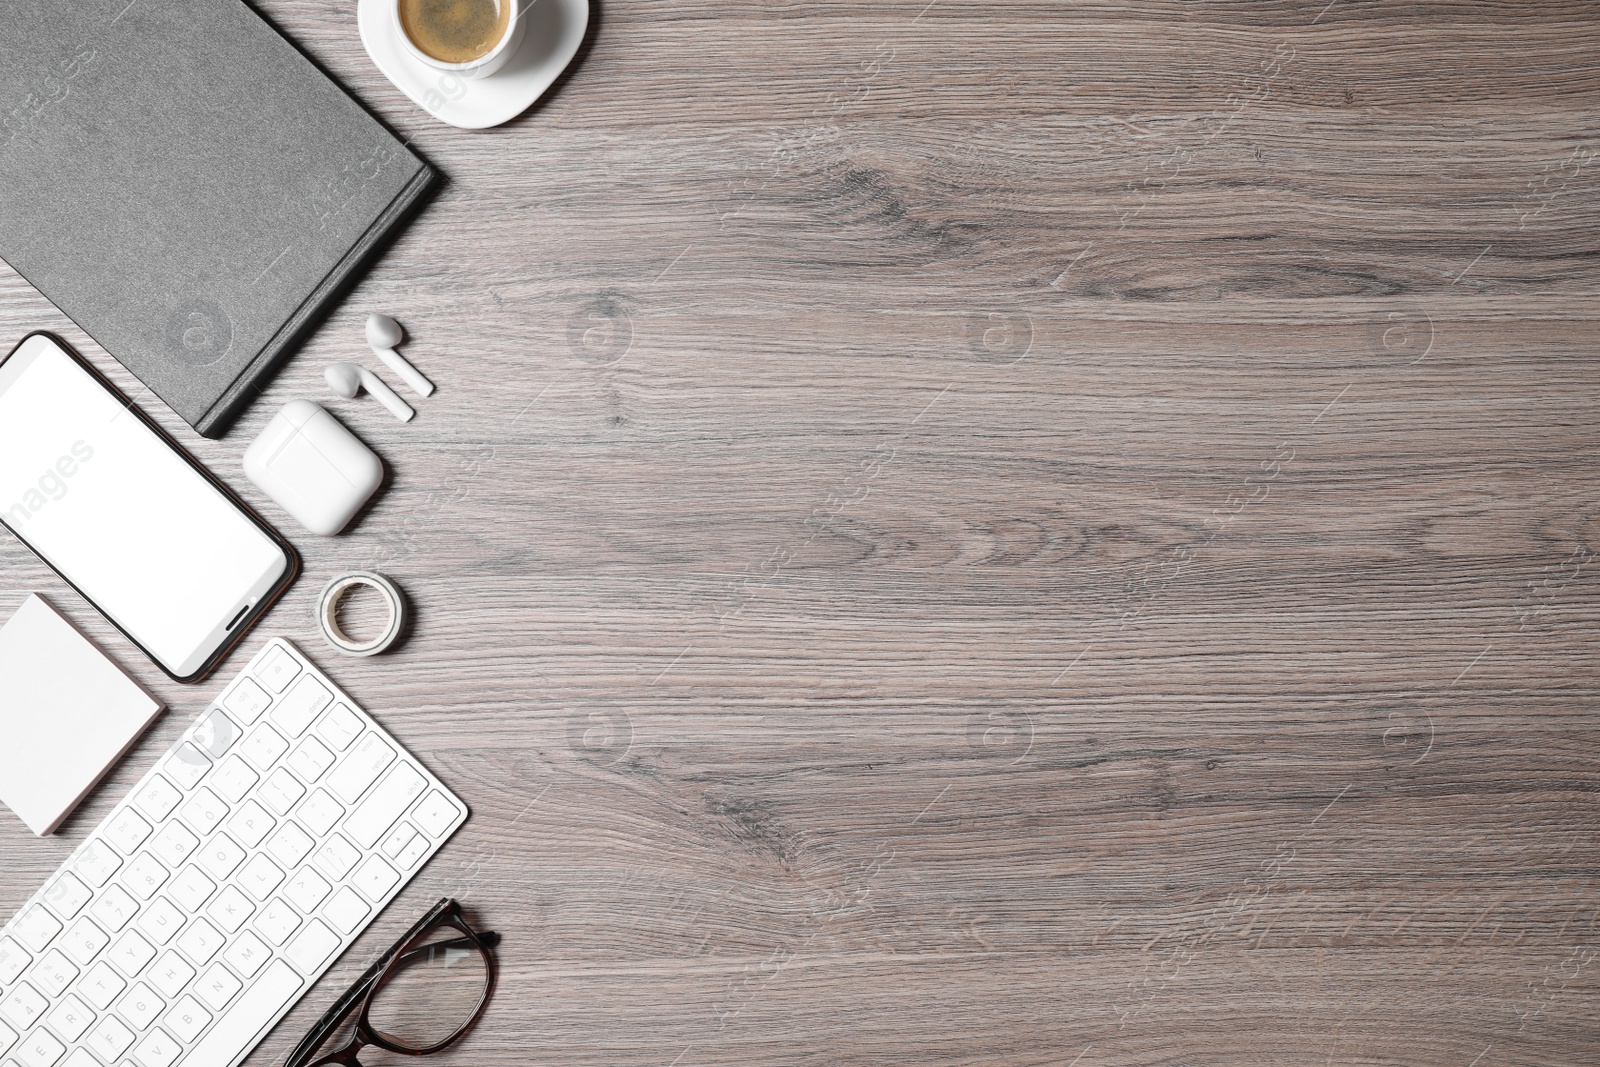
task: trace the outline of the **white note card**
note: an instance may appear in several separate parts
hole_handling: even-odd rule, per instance
[[[40,837],[52,833],[158,715],[163,707],[40,597],[32,594],[0,630],[0,786],[0,800]]]

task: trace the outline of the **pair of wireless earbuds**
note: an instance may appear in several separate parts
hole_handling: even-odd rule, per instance
[[[416,412],[378,376],[364,367],[352,362],[336,362],[325,369],[325,380],[336,394],[347,399],[355,399],[363,389],[377,400],[400,421],[409,422]],[[435,386],[395,350],[403,339],[403,332],[397,321],[388,315],[372,314],[367,320],[365,332],[367,342],[379,359],[421,397],[432,396]]]

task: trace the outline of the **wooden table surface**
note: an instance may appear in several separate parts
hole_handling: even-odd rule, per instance
[[[446,187],[224,441],[202,441],[15,274],[0,275],[0,345],[38,327],[61,331],[298,544],[307,573],[212,682],[174,686],[14,541],[0,542],[0,618],[39,590],[166,699],[172,708],[58,836],[41,840],[0,816],[0,915],[19,905],[268,636],[294,639],[472,806],[473,818],[248,1062],[274,1065],[340,988],[437,897],[454,895],[503,936],[503,984],[480,1027],[443,1065],[1435,1065],[1453,1067],[1592,1063],[1600,1037],[1600,765],[1595,297],[1600,276],[1600,21],[1590,3],[911,1],[775,4],[604,0],[571,75],[526,116],[490,133],[454,131],[413,107],[364,57],[351,1],[272,0],[269,17],[450,177]],[[241,450],[282,402],[301,395],[324,401],[388,460],[393,484],[348,536],[308,536],[243,480]],[[413,598],[416,630],[399,652],[362,662],[336,656],[316,637],[310,605],[328,577],[359,565],[390,573]],[[441,386],[410,426],[324,390],[323,365],[364,356],[359,323],[377,309],[405,322],[411,358]]]

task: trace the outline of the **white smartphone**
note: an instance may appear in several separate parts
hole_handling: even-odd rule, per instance
[[[144,651],[168,676],[185,683],[202,680],[294,578],[300,565],[292,547],[180,448],[61,340],[45,333],[29,334],[0,364],[0,522]]]

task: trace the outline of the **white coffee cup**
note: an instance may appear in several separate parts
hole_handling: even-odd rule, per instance
[[[500,69],[514,55],[521,43],[526,29],[522,10],[530,0],[499,0],[511,5],[510,17],[503,35],[493,48],[482,56],[466,63],[450,63],[441,61],[425,52],[412,41],[403,24],[400,14],[400,0],[391,0],[389,6],[393,30],[409,54],[418,61],[434,69],[469,79],[484,78]]]

